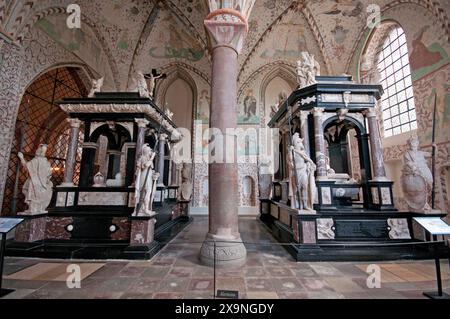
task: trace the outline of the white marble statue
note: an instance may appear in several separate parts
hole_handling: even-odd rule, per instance
[[[165,114],[171,121],[173,118],[174,113],[172,112],[171,111],[168,107],[167,104],[165,110]]]
[[[430,153],[419,150],[419,140],[418,136],[414,134],[408,141],[409,149],[405,152],[403,157],[402,182],[404,197],[411,211],[416,212],[428,212],[432,210],[428,202],[428,195],[431,190],[433,182],[432,172],[428,166],[427,159],[431,157]]]
[[[88,97],[94,97],[95,95],[95,93],[97,93],[101,92],[101,89],[104,83],[104,79],[103,77],[99,79],[94,79],[92,80],[92,84],[91,89],[88,95]]]
[[[279,105],[286,101],[286,100],[288,97],[286,92],[282,91],[278,94],[278,99],[277,103],[271,106],[271,112],[270,117],[273,118],[276,113],[277,113],[279,109]]]
[[[23,214],[32,215],[45,213],[51,199],[53,184],[51,181],[52,171],[50,163],[46,157],[47,145],[42,144],[38,148],[35,154],[35,158],[30,161],[25,161],[24,156],[21,152],[17,153],[22,164],[26,169],[29,175],[29,176],[24,185],[22,191],[25,196],[25,201],[28,206],[28,210]]]
[[[295,133],[292,142],[291,151],[289,152],[291,169],[295,171],[294,180],[290,182],[299,189],[298,193],[294,187],[293,190],[295,199],[300,192],[300,210],[304,210],[314,212],[313,208],[315,192],[315,186],[316,188],[314,173],[316,170],[316,165],[309,157],[306,152],[303,142],[298,133]]]
[[[154,168],[153,162],[156,154],[147,143],[142,148],[142,155],[138,160],[136,166],[136,177],[135,186],[136,184],[135,197],[136,208],[134,214],[135,215],[153,215],[154,213],[152,210],[152,204],[156,188],[156,181],[160,175],[154,172],[153,168]]]
[[[148,86],[146,78],[142,71],[138,71],[136,74],[136,78],[137,90],[139,93],[141,97],[148,98],[151,96],[153,96],[151,92],[152,92],[152,90],[148,88]]]
[[[181,200],[186,201],[190,201],[192,197],[193,187],[191,179],[191,168],[190,164],[186,163],[183,163],[183,165],[181,173],[181,177],[182,181],[180,191],[180,196]]]
[[[320,75],[320,65],[315,59],[314,55],[308,53],[304,51],[300,55],[300,60],[297,61],[297,78],[299,85],[300,89],[317,83],[315,77]]]

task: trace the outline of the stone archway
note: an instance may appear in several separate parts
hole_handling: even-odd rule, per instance
[[[2,213],[6,215],[12,215],[26,209],[21,189],[27,178],[26,172],[21,169],[18,153],[22,152],[27,160],[33,158],[36,150],[40,144],[49,144],[47,156],[52,166],[52,182],[56,185],[62,183],[64,174],[64,166],[69,137],[68,132],[68,124],[65,120],[68,116],[56,105],[57,101],[70,97],[81,97],[87,95],[87,91],[80,75],[81,69],[67,66],[55,68],[41,74],[27,87],[20,103],[10,152],[5,184]],[[79,164],[75,170],[74,180],[78,179]]]

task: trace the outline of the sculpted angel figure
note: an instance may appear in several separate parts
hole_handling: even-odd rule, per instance
[[[28,162],[24,159],[24,155],[19,151],[18,156],[22,164],[26,169],[29,175],[23,187],[23,193],[25,196],[25,201],[29,208],[25,213],[34,214],[40,214],[45,212],[51,200],[53,184],[51,181],[52,171],[51,166],[46,157],[47,145],[41,144],[36,151],[34,159]]]
[[[160,175],[154,172],[153,168],[154,168],[153,162],[156,154],[147,143],[142,147],[142,154],[137,163],[136,168],[136,177],[135,186],[136,184],[135,196],[136,208],[134,214],[139,215],[143,214],[146,215],[153,215],[152,205],[156,188],[156,181]]]
[[[302,210],[313,211],[314,198],[315,194],[315,182],[314,173],[317,169],[315,164],[306,153],[303,142],[298,133],[295,133],[292,140],[293,144],[289,153],[290,167],[294,174],[294,181],[291,181],[292,185],[298,188],[299,192],[296,192],[294,188],[292,189],[294,199],[297,195],[295,194],[300,193],[300,209]]]
[[[101,89],[104,83],[104,79],[103,77],[99,79],[93,79],[92,82],[92,86],[90,91],[88,95],[88,97],[94,97],[95,95],[95,93],[97,93],[101,92]]]

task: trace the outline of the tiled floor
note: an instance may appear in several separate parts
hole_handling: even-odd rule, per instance
[[[340,262],[318,263],[296,263],[284,249],[279,247],[258,221],[253,218],[241,218],[240,223],[242,238],[247,243],[248,257],[246,266],[233,269],[217,269],[216,289],[239,290],[241,298],[397,298],[423,298],[422,292],[436,290],[434,261],[414,262],[409,261],[390,263],[356,263]],[[141,261],[107,261],[105,265],[82,280],[80,289],[69,289],[64,281],[20,280],[4,279],[4,287],[17,290],[6,298],[190,298],[212,298],[214,286],[213,269],[198,264],[198,253],[207,230],[207,218],[197,217],[176,239],[149,262]],[[6,258],[5,275],[9,275],[39,263],[54,262],[41,260],[14,258]],[[380,288],[369,289],[367,285],[368,275],[366,271],[370,264],[380,265],[382,282]],[[450,292],[450,274],[448,262],[442,261],[445,291]],[[61,261],[61,263],[84,263]],[[91,264],[96,261],[84,261]]]

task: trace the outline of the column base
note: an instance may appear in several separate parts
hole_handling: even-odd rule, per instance
[[[214,266],[214,258],[216,267],[238,267],[244,265],[246,261],[247,254],[246,249],[240,238],[236,238],[234,241],[230,241],[230,239],[222,240],[210,234],[208,234],[202,246],[200,253],[200,260],[203,265],[210,266]],[[216,241],[216,251],[214,255],[214,241]]]

